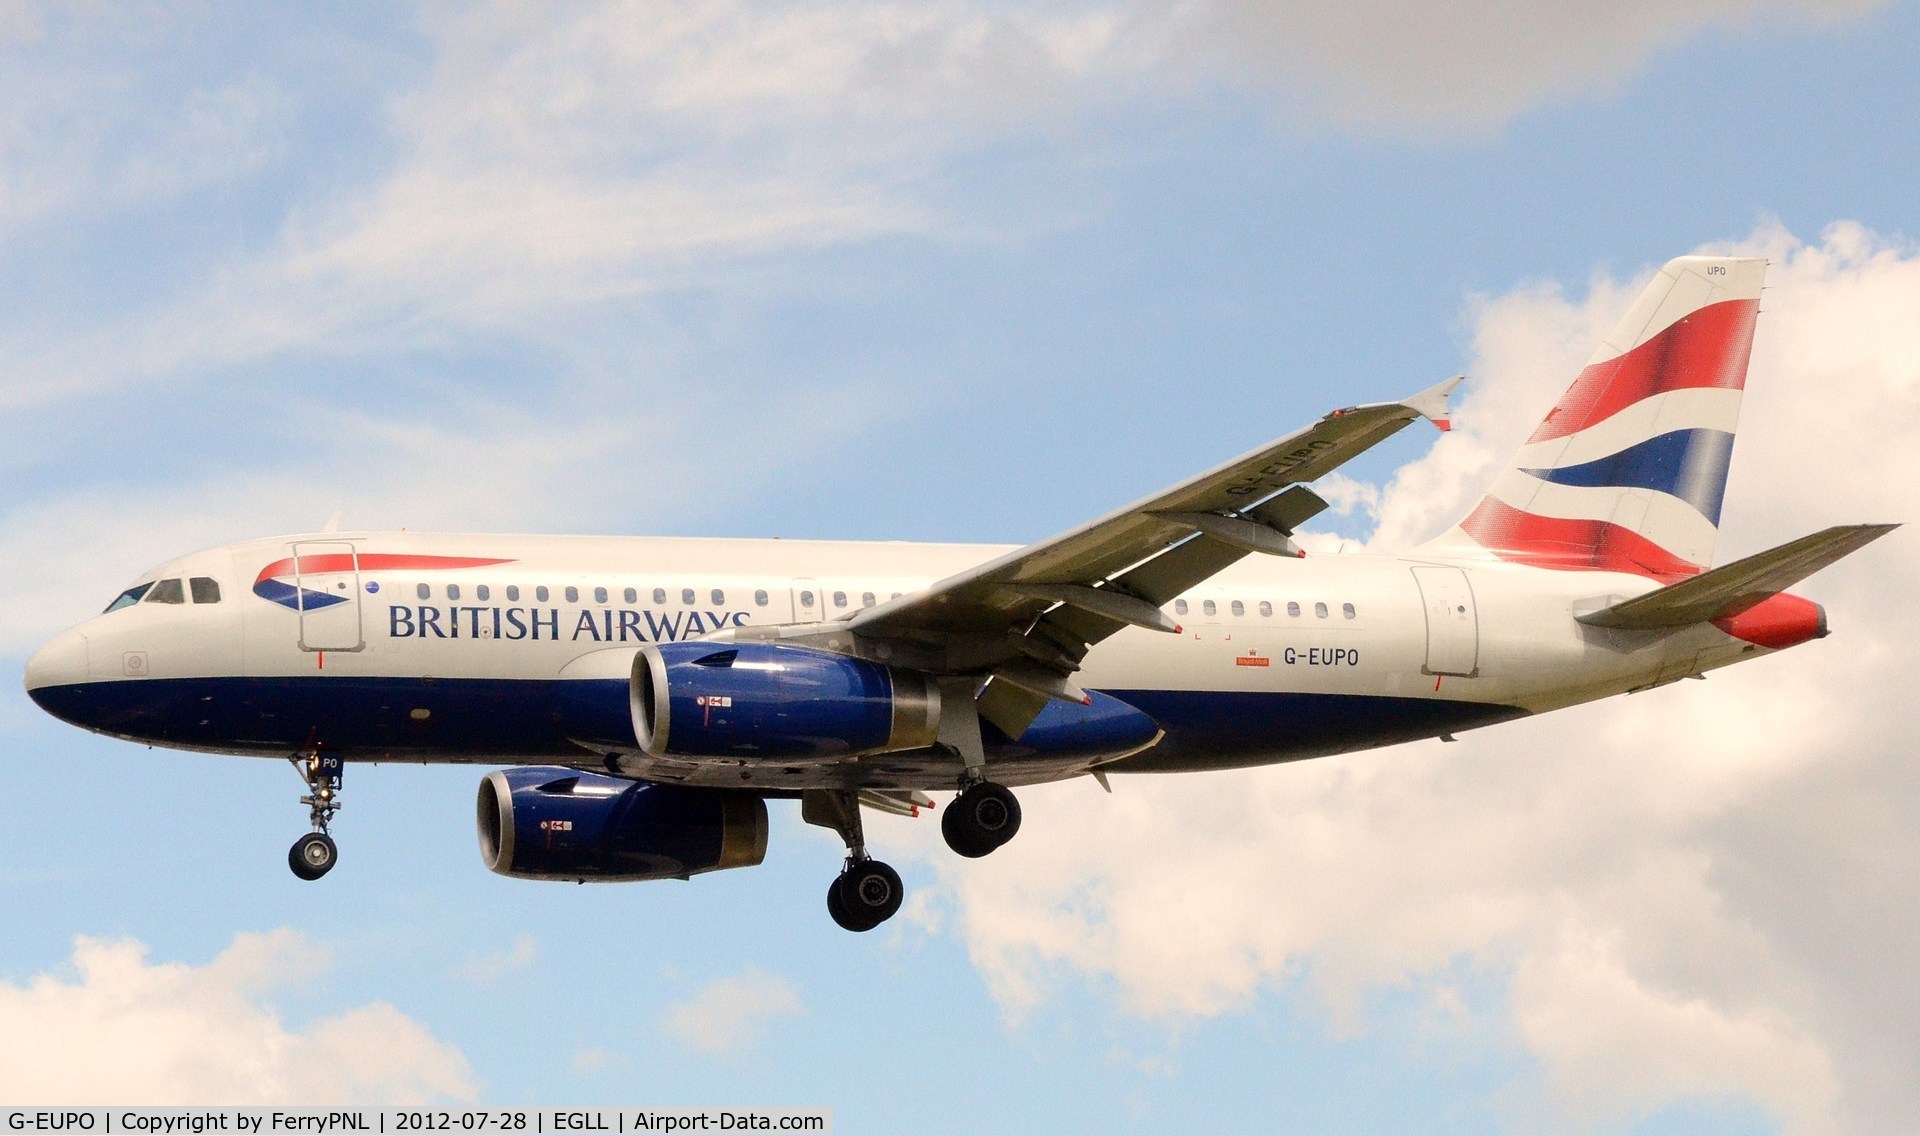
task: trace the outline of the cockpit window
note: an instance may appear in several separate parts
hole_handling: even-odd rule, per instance
[[[221,596],[219,585],[216,580],[206,577],[192,577],[189,582],[191,596],[194,604],[211,604],[220,602]]]
[[[104,611],[111,612],[137,603],[153,585],[152,581],[130,587],[121,593]]]
[[[156,582],[144,598],[146,603],[185,604],[185,592],[180,578],[170,578]]]

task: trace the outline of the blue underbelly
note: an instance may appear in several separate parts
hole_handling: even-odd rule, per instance
[[[566,711],[561,689],[578,685],[549,680],[305,677],[154,679],[41,688],[32,695],[49,713],[87,729],[170,747],[277,756],[315,745],[347,759],[477,762],[579,761],[594,752],[569,739],[578,735],[577,711]],[[1429,737],[1524,716],[1516,707],[1404,697],[1283,693],[1122,690],[1104,692],[1148,714],[1166,734],[1157,746],[1108,767],[1117,772],[1154,772],[1236,767],[1319,756]],[[1016,760],[1042,756],[989,730],[989,754]]]

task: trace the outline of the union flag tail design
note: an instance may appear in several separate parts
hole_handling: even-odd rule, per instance
[[[1555,569],[1629,572],[1669,582],[1701,573],[1712,558],[1766,263],[1762,258],[1682,257],[1666,264],[1470,515],[1436,544],[1458,548],[1467,542],[1506,560]]]

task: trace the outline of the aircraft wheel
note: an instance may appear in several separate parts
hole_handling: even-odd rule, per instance
[[[847,910],[840,894],[841,877],[837,877],[831,882],[827,896],[827,908],[834,922],[844,930],[858,932],[870,929],[854,920]]]
[[[337,847],[328,835],[318,832],[311,832],[297,840],[289,851],[289,865],[294,874],[305,881],[317,880],[331,870],[337,860]]]
[[[942,832],[950,848],[959,855],[975,859],[984,856],[1010,841],[1019,829],[1021,818],[1020,806],[1014,794],[1004,786],[990,782],[980,782],[964,790],[949,804],[942,817]]]
[[[904,898],[904,889],[898,873],[883,862],[869,859],[856,862],[838,877],[830,889],[828,900],[829,912],[840,926],[850,931],[863,932],[879,925],[897,912]]]

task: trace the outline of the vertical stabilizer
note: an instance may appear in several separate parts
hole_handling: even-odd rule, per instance
[[[1762,258],[1681,257],[1666,264],[1467,518],[1433,544],[1435,551],[1481,550],[1502,559],[1555,569],[1622,571],[1670,581],[1698,574],[1712,559],[1765,268]]]

